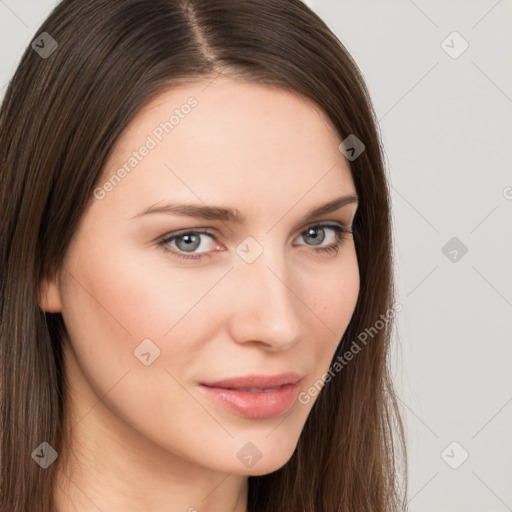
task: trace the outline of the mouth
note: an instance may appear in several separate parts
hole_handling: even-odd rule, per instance
[[[296,400],[302,378],[300,374],[290,373],[271,376],[259,375],[253,375],[200,384],[200,389],[217,405],[250,419],[266,419],[281,415],[288,411]]]

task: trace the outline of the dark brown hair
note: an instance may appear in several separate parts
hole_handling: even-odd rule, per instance
[[[394,307],[390,200],[377,121],[361,72],[341,42],[315,13],[298,0],[62,0],[36,33],[48,32],[59,46],[45,59],[28,46],[5,94],[0,113],[0,300],[1,512],[53,512],[53,492],[58,468],[67,446],[66,397],[61,341],[65,328],[60,314],[43,313],[38,304],[38,287],[42,277],[58,270],[116,140],[141,108],[157,94],[176,83],[225,75],[252,82],[283,87],[313,100],[329,118],[342,140],[353,133],[366,147],[350,166],[360,203],[353,226],[361,283],[356,310],[333,358],[345,354],[351,342]],[[393,321],[374,333],[366,346],[325,385],[310,413],[293,456],[282,468],[268,475],[249,478],[249,512],[393,512],[406,509],[407,463],[404,430],[388,366]],[[48,469],[42,469],[30,455],[45,440],[60,454]]]

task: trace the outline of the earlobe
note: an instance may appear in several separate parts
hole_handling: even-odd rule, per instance
[[[42,310],[46,312],[53,313],[60,312],[62,308],[60,293],[57,280],[57,273],[54,278],[48,278],[46,277],[41,280],[39,288],[39,305]]]

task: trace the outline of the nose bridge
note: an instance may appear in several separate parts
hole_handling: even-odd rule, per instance
[[[232,276],[235,280],[235,299],[231,321],[234,337],[239,341],[258,341],[284,348],[296,342],[300,335],[301,327],[301,319],[300,302],[293,287],[283,251],[279,248],[271,249],[269,245],[258,248],[254,242],[249,240],[248,245],[240,244],[239,249],[245,249],[236,265]]]

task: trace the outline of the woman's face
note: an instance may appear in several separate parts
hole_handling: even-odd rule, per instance
[[[330,362],[354,311],[359,291],[359,273],[354,242],[350,234],[337,238],[337,226],[350,229],[358,203],[350,201],[335,210],[304,218],[311,210],[356,192],[347,161],[337,147],[341,141],[324,115],[308,100],[286,91],[221,78],[207,86],[207,82],[176,86],[152,100],[127,127],[113,150],[55,280],[44,281],[39,305],[45,310],[62,313],[69,337],[64,346],[72,403],[74,432],[85,431],[84,437],[103,440],[95,445],[98,458],[113,444],[124,447],[137,461],[155,464],[177,461],[241,475],[256,475],[270,473],[288,462],[318,394],[308,392],[329,368]],[[259,380],[222,384],[209,390],[204,384],[245,376],[277,376],[292,372],[299,384],[283,386],[280,391],[258,392],[254,389],[277,388],[278,382]],[[227,212],[228,208],[244,219],[238,222]],[[245,391],[223,391],[221,387],[236,387]],[[298,400],[299,393],[310,396],[310,400]]]

